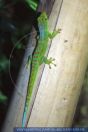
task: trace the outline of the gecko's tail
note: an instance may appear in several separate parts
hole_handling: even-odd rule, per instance
[[[26,106],[23,113],[22,122],[22,127],[26,127],[27,117],[27,108]]]
[[[30,99],[32,92],[31,86],[32,88],[33,85],[31,81],[30,85],[30,89],[28,89],[25,103],[23,115],[22,120],[22,127],[26,127],[28,118],[28,114],[30,109]],[[29,88],[29,85],[28,86]]]
[[[27,94],[25,103],[23,115],[22,120],[22,127],[26,127],[27,123],[30,110],[30,103],[33,90],[33,88],[36,77],[38,69],[37,65],[35,70],[32,70],[30,78],[28,85]]]

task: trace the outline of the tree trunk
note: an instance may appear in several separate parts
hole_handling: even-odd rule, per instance
[[[62,6],[61,8],[60,15],[58,8],[60,0],[56,0],[51,14],[50,17],[49,26],[52,27],[53,23],[55,26],[54,19],[57,14],[58,18],[56,25],[56,29],[60,28],[62,29],[61,33],[54,38],[51,45],[49,52],[48,57],[52,57],[55,58],[56,67],[52,66],[52,70],[46,65],[44,69],[42,77],[37,94],[31,113],[31,115],[28,123],[28,127],[70,127],[72,123],[73,118],[77,103],[80,93],[87,65],[88,47],[88,0],[63,0]]]

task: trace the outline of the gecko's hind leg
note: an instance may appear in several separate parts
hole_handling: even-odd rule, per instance
[[[57,65],[54,63],[55,59],[51,57],[48,59],[46,58],[48,57],[44,57],[43,60],[44,63],[49,65],[50,70],[51,69],[51,65],[52,63],[55,67]]]
[[[28,69],[31,63],[32,59],[32,55],[29,55],[27,60],[26,67]]]

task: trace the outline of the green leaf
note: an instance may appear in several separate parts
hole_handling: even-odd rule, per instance
[[[6,55],[5,57],[4,55],[0,57],[0,72],[5,71],[8,69],[9,65],[9,61],[6,57]]]
[[[8,98],[4,95],[3,94],[0,90],[0,103],[2,103],[6,101],[7,99]]]
[[[25,0],[32,9],[36,11],[38,4],[38,0]]]

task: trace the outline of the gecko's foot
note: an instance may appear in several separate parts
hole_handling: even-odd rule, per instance
[[[54,63],[55,59],[51,57],[47,60],[47,64],[48,64],[50,69],[51,69],[51,65],[52,63],[55,67],[57,65]]]
[[[43,61],[44,63],[49,65],[50,70],[51,69],[51,65],[52,63],[55,67],[57,65],[54,63],[55,59],[51,57],[48,59],[45,57],[44,56]]]
[[[61,31],[60,27],[58,30],[55,31],[58,33],[62,32]]]
[[[59,33],[61,32],[61,29],[60,28],[58,29],[54,31],[53,31],[52,35],[50,32],[49,37],[51,39],[52,39]]]

